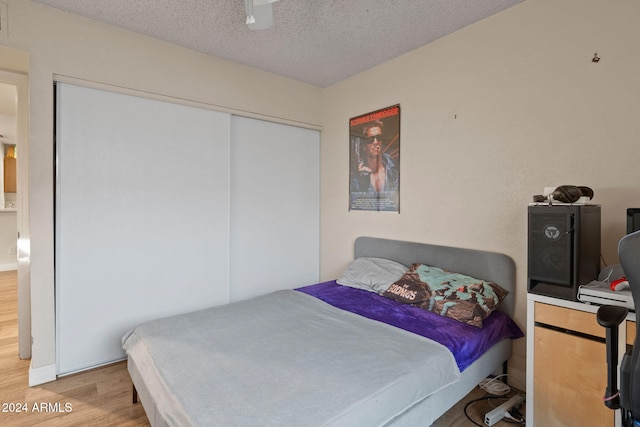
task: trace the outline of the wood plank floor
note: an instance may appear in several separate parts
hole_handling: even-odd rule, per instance
[[[141,404],[131,404],[132,384],[124,362],[118,363],[73,375],[63,377],[53,382],[29,388],[28,381],[29,360],[19,360],[18,355],[17,291],[16,271],[0,272],[0,426],[150,426]]]
[[[114,364],[81,373],[63,377],[53,382],[34,387],[28,388],[28,372],[30,361],[18,359],[17,285],[16,271],[0,272],[0,406],[0,426],[57,426],[103,426],[126,427],[150,425],[141,404],[132,404],[132,384],[124,362]],[[462,427],[475,425],[464,416],[464,406],[466,402],[481,397],[486,393],[477,388],[434,423],[431,427]],[[484,413],[492,409],[491,402],[479,402],[471,407],[469,415],[482,426]],[[502,421],[497,423],[496,427],[510,425]]]

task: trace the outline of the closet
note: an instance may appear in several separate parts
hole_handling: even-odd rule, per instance
[[[151,319],[222,304],[279,289],[295,287],[319,281],[319,132],[158,99],[58,82],[56,86],[56,175],[55,242],[57,369],[60,376],[124,358],[120,339],[132,326]]]

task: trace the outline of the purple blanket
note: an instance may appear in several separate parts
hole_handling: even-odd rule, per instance
[[[454,356],[460,370],[462,372],[492,346],[503,339],[508,338],[513,339],[523,337],[523,332],[507,314],[495,310],[488,318],[483,321],[483,328],[477,328],[437,314],[409,305],[403,304],[381,296],[375,293],[340,285],[333,281],[299,288],[296,290],[318,298],[335,307],[412,332],[440,343],[449,349]]]

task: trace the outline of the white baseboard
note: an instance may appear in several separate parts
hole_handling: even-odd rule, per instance
[[[0,264],[0,272],[4,271],[8,271],[17,270],[18,265],[16,264],[18,263],[14,263],[12,264]]]
[[[37,368],[29,367],[29,387],[37,386],[38,385],[53,381],[57,379],[56,373],[57,369],[55,364],[52,364]]]

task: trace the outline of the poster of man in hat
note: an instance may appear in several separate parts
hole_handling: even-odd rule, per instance
[[[399,212],[400,133],[400,104],[352,118],[349,122],[350,136],[350,201],[349,210]]]

